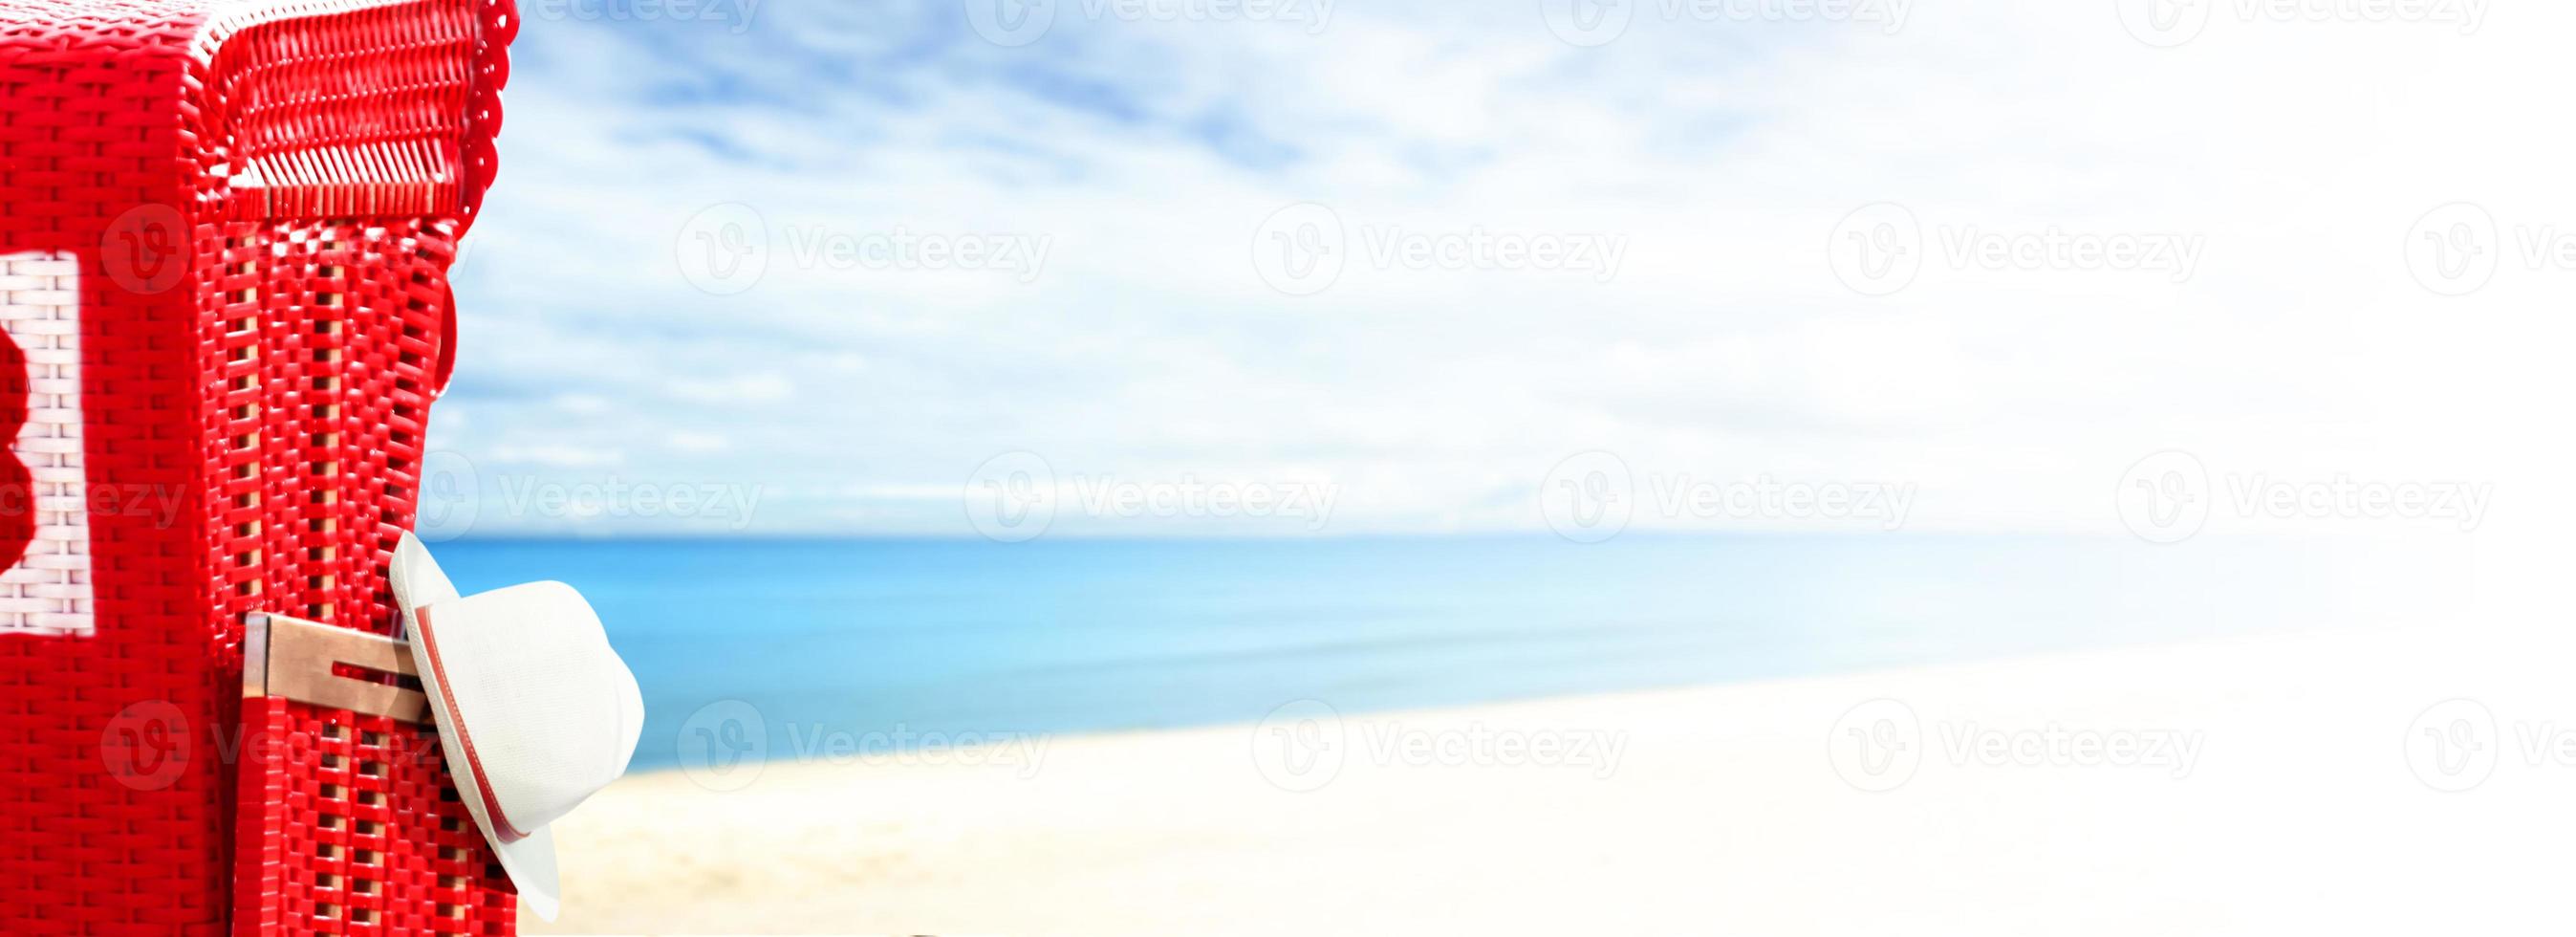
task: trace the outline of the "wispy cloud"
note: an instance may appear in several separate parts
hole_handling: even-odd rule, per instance
[[[2176,445],[2248,459],[2377,458],[2354,406],[2408,379],[2418,348],[2358,323],[2422,321],[2394,244],[2423,209],[2476,194],[2423,131],[2461,122],[2460,86],[2530,79],[2490,50],[2516,36],[2410,28],[2276,29],[2225,23],[2181,50],[2143,44],[2096,4],[1912,3],[1902,23],[1702,21],[1647,3],[1611,42],[1575,46],[1530,6],[1333,9],[1328,24],[1128,18],[1064,0],[1034,42],[998,44],[951,4],[762,4],[747,22],[531,20],[516,57],[501,180],[459,275],[466,330],[460,376],[433,439],[482,469],[761,486],[772,494],[744,529],[967,534],[974,473],[1000,453],[1034,452],[1060,477],[1333,479],[1345,493],[1328,532],[1544,529],[1534,492],[1566,455],[1608,449],[1642,472],[1917,481],[1921,526],[1963,529],[2108,528],[2107,491],[2137,456]],[[2206,244],[2191,273],[1981,262],[1980,237],[2014,245],[2055,232],[2098,239],[2174,235]],[[1856,208],[1901,204],[1916,222],[1912,277],[1888,296],[1852,288],[1830,252]],[[1322,205],[1342,231],[1335,275],[1280,286],[1264,221],[1294,202]],[[1100,532],[1306,532],[1231,520],[1070,516],[1059,527]],[[1533,261],[1532,245],[1615,241],[1587,265]],[[482,530],[612,522],[480,515]]]

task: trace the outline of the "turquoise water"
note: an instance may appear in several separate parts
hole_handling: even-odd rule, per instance
[[[1346,712],[1728,681],[2257,631],[2313,619],[2355,576],[2349,563],[2320,551],[2201,541],[2170,549],[2126,539],[1907,536],[1624,537],[1588,546],[1542,537],[1193,541],[1051,539],[1011,545],[969,540],[471,540],[437,545],[436,554],[468,593],[540,577],[569,581],[591,598],[642,686],[650,715],[636,765],[671,765],[680,724],[709,703],[737,699],[756,708],[777,752],[789,731],[1019,733],[1130,729],[1257,720],[1284,702],[1312,697]]]

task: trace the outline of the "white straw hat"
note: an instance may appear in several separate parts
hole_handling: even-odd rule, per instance
[[[446,758],[461,799],[529,908],[549,922],[556,918],[561,897],[550,824],[622,775],[638,742],[645,710],[634,677],[611,647],[595,613],[577,591],[559,582],[529,583],[461,598],[421,542],[406,532],[396,549],[389,574]]]

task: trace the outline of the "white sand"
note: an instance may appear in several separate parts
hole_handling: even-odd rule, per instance
[[[2562,654],[2456,637],[2388,634],[2369,637],[2282,637],[2053,656],[1857,675],[1342,719],[1339,772],[1309,793],[1281,789],[1322,781],[1330,755],[1302,776],[1280,771],[1275,725],[1052,740],[1032,774],[1019,765],[771,764],[741,791],[711,792],[680,772],[628,778],[560,826],[566,913],[554,926],[527,919],[529,932],[1178,934],[1665,933],[2461,933],[2565,916],[2556,900],[2576,856],[2562,846],[2576,801],[2576,762],[2526,758],[2521,737],[2576,728]],[[1623,740],[1616,765],[1426,764],[1379,746],[1384,738],[1600,738]],[[2431,790],[2408,760],[2442,780],[2418,718],[2430,703],[2472,695],[2496,717],[2479,750],[2500,758],[2482,784],[2462,794]],[[1914,772],[1846,772],[1887,792],[1867,793],[1847,783],[1827,748],[1856,704],[1887,697],[1916,719]],[[2066,745],[1989,765],[1957,750],[1970,729],[2043,745],[2053,725]],[[2197,745],[2143,765],[2160,738]]]

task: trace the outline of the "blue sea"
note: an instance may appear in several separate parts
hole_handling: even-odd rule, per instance
[[[591,599],[642,686],[650,717],[635,765],[672,765],[679,726],[704,706],[734,699],[756,708],[776,753],[790,732],[1055,733],[1255,721],[1287,701],[1315,698],[1347,712],[1724,682],[2308,627],[2376,572],[2333,550],[2208,539],[2164,548],[2125,538],[1974,536],[1629,537],[1587,546],[1546,537],[1260,540],[1046,539],[1012,545],[960,539],[468,540],[436,545],[440,560],[467,593],[543,577],[571,582]]]

